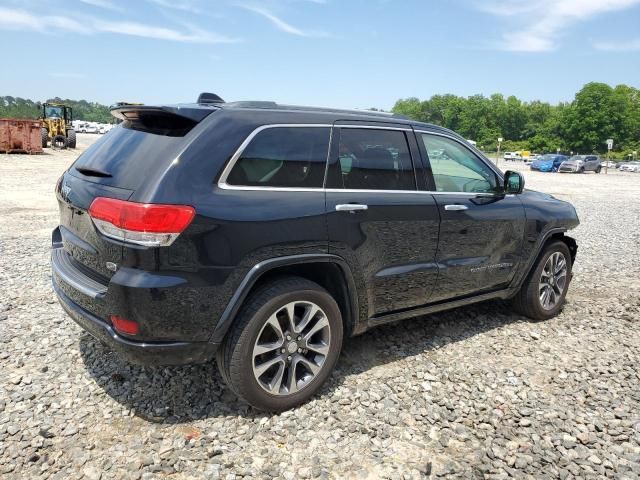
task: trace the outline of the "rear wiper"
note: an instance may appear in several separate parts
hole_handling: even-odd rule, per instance
[[[98,177],[102,177],[107,178],[112,177],[112,174],[108,172],[99,169],[88,167],[75,167],[76,170],[82,174],[88,176]]]

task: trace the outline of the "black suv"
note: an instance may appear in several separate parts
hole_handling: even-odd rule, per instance
[[[575,241],[564,233],[579,223],[574,207],[547,194],[523,190],[524,180],[518,172],[502,172],[462,137],[443,128],[386,114],[286,106],[268,102],[225,103],[211,94],[195,104],[167,106],[117,105],[111,112],[124,122],[87,149],[59,180],[56,190],[61,219],[52,236],[53,286],[64,309],[84,329],[134,363],[158,365],[205,362],[215,357],[223,378],[237,395],[258,408],[276,411],[289,408],[310,398],[330,375],[339,355],[344,337],[360,334],[374,326],[490,299],[512,299],[516,310],[536,320],[557,315],[565,298],[577,249]]]

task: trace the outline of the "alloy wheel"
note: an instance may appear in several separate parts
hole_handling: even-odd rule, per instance
[[[551,310],[556,307],[561,300],[566,286],[568,269],[567,268],[567,261],[565,255],[561,252],[554,252],[548,258],[541,273],[539,284],[539,298],[542,308],[546,310]]]
[[[259,385],[271,395],[291,395],[307,387],[322,369],[327,359],[331,343],[331,328],[325,312],[316,304],[308,301],[290,302],[281,307],[267,319],[256,339],[253,349],[252,362],[254,376]]]

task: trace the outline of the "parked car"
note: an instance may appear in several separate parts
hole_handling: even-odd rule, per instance
[[[55,189],[61,223],[52,233],[52,282],[61,305],[78,324],[132,362],[154,365],[204,363],[214,357],[225,381],[237,395],[259,409],[282,411],[304,402],[317,392],[334,369],[344,339],[382,324],[492,299],[512,299],[515,310],[535,319],[550,319],[562,309],[577,250],[576,242],[566,232],[580,224],[574,206],[549,195],[525,189],[521,173],[500,170],[458,134],[443,128],[382,113],[286,106],[268,102],[225,103],[211,93],[192,105],[164,106],[122,105],[111,111],[123,124],[91,145],[60,178]]]
[[[84,133],[98,134],[99,132],[99,128],[97,124],[91,123],[86,123],[84,127]]]
[[[605,161],[600,163],[602,167],[613,168],[617,168],[617,163],[613,161]]]
[[[618,169],[621,171],[636,172],[640,172],[640,162],[632,161],[634,162],[627,162]]]
[[[558,172],[563,173],[569,172],[578,173],[584,173],[587,171],[592,171],[596,173],[600,173],[602,166],[599,157],[595,155],[574,155],[559,166]]]
[[[87,125],[86,123],[78,123],[75,128],[77,134],[78,133],[87,133],[86,129]]]
[[[514,152],[505,152],[504,156],[504,160],[507,161],[511,160],[512,161],[522,160],[522,156],[518,153]]]
[[[565,155],[553,154],[540,155],[540,156],[530,164],[530,169],[539,171],[544,172],[553,172],[557,171],[561,164],[569,158]]]

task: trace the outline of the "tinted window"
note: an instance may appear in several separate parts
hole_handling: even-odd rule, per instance
[[[233,168],[227,179],[228,184],[240,186],[323,188],[325,168],[328,152],[330,133],[330,128],[302,127],[273,127],[259,132],[245,149]]]
[[[102,136],[80,155],[70,171],[72,175],[97,183],[114,186],[121,188],[135,190],[147,180],[149,172],[163,170],[178,156],[185,146],[184,137],[175,137],[156,135],[126,128],[121,125],[112,130],[109,135]],[[88,177],[80,173],[77,169],[96,170],[108,173],[110,177]]]
[[[454,140],[444,137],[422,133],[422,138],[427,152],[437,191],[448,192],[495,192],[497,185],[497,177],[493,170],[469,150]]]
[[[405,133],[401,131],[386,130],[342,128],[340,131],[339,154],[337,161],[331,166],[331,174],[328,180],[328,188],[361,189],[392,190],[415,190],[415,180],[411,158]]]

